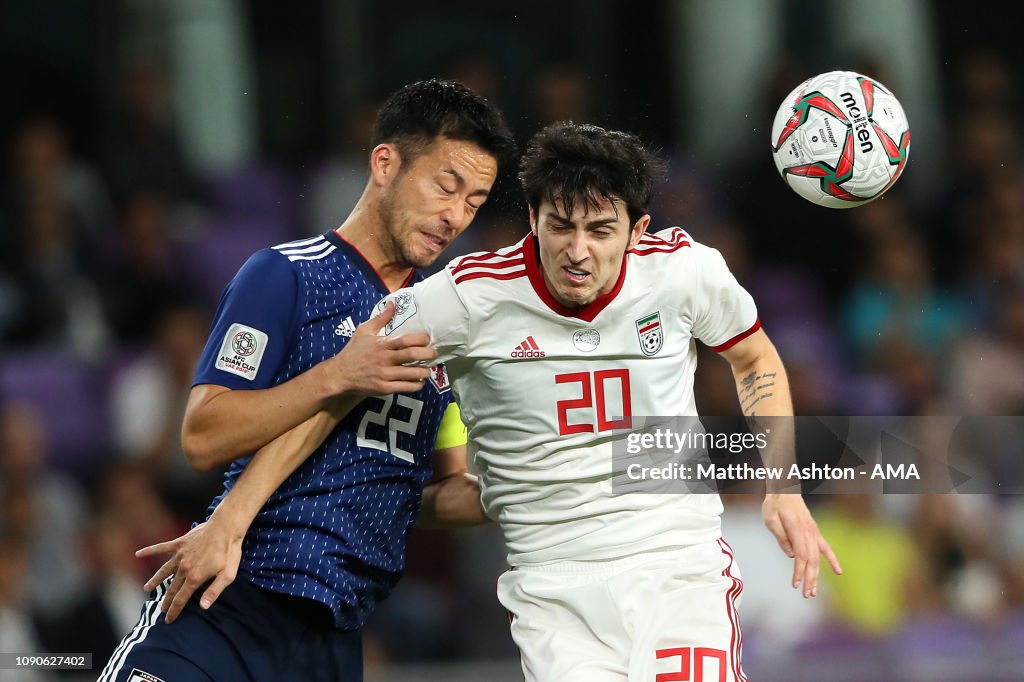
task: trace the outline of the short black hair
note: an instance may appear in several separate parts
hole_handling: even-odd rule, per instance
[[[500,111],[483,97],[460,83],[451,80],[429,79],[405,85],[389,97],[378,111],[371,138],[371,149],[382,143],[393,143],[408,160],[413,160],[440,136],[456,140],[471,142],[491,154],[502,164],[513,159],[516,147],[512,134]]]
[[[613,197],[623,200],[632,225],[647,212],[654,195],[654,184],[665,176],[667,165],[636,136],[625,132],[609,130],[593,125],[570,122],[557,122],[548,125],[532,137],[521,159],[519,175],[529,206],[538,212],[541,201],[560,202],[567,216],[572,214],[576,201],[583,201],[588,208],[597,206],[602,199],[611,201]]]

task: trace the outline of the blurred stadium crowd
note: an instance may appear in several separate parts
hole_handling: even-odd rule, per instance
[[[5,154],[0,213],[0,651],[92,652],[100,663],[137,620],[142,584],[160,563],[135,560],[133,550],[184,532],[219,489],[221,477],[189,471],[180,451],[179,428],[193,370],[221,289],[252,250],[335,228],[363,189],[368,129],[376,103],[368,100],[351,119],[348,144],[302,168],[268,160],[211,176],[191,169],[178,143],[163,71],[146,65],[125,73],[118,112],[106,121],[98,154],[81,154],[61,116],[30,116],[20,123]],[[882,200],[844,213],[817,208],[797,198],[777,179],[766,144],[727,164],[711,164],[671,148],[673,171],[652,209],[655,229],[681,224],[696,238],[722,250],[736,275],[757,299],[763,322],[787,364],[798,415],[1024,415],[1024,190],[1019,117],[1014,115],[1012,70],[995,55],[967,54],[955,71],[962,109],[949,111],[946,168],[927,205],[915,204],[903,182]],[[967,667],[964,680],[1024,667],[1024,498],[994,495],[822,496],[813,499],[815,514],[847,571],[808,603],[787,587],[789,564],[762,526],[756,497],[730,496],[723,524],[744,571],[745,661],[769,679],[941,679]],[[399,662],[515,657],[493,584],[505,561],[496,528],[459,532],[415,531],[408,574],[367,631],[367,658],[378,670]],[[588,76],[578,64],[561,61],[534,76],[530,117],[514,121],[523,140],[547,120],[571,119],[615,125],[595,114]],[[508,244],[524,234],[526,213],[510,173],[503,173],[499,195],[445,257]],[[698,404],[703,414],[739,413],[728,365],[707,353],[698,370]],[[467,60],[445,73],[499,99],[500,74],[480,61]],[[784,93],[808,74],[789,64],[764,84],[765,122]],[[1021,477],[1022,452],[994,452],[994,477]]]

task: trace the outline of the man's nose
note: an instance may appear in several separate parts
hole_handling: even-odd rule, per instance
[[[589,251],[586,236],[582,231],[577,231],[572,234],[567,251],[567,254],[573,263],[579,263],[585,260],[588,256]]]
[[[466,211],[464,203],[461,199],[455,199],[447,204],[441,214],[441,219],[449,227],[459,229],[465,226],[466,215]]]

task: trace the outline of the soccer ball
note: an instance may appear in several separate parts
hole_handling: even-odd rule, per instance
[[[890,90],[872,78],[848,71],[834,71],[815,76],[803,82],[788,95],[777,110],[772,127],[773,159],[783,179],[796,193],[814,203],[831,208],[849,208],[871,201],[886,192],[900,176],[908,160],[910,137],[909,126],[902,107]]]

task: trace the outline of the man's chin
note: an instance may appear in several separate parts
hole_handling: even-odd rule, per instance
[[[405,248],[402,254],[406,264],[410,267],[417,269],[423,269],[429,267],[435,263],[444,251],[430,252],[425,249]]]
[[[587,293],[579,292],[575,292],[571,295],[567,292],[562,292],[556,293],[555,299],[564,306],[568,308],[575,309],[583,308],[594,301],[597,297],[593,292]]]
[[[417,269],[423,269],[429,267],[435,263],[441,254],[437,253],[435,254],[418,254],[411,259],[412,266]]]

